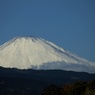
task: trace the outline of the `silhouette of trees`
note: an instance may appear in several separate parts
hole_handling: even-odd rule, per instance
[[[53,85],[49,86],[48,88],[44,90],[42,95],[95,95],[95,81],[85,82],[80,81],[72,84],[67,84],[62,87],[60,87]]]
[[[42,95],[61,95],[61,90],[59,89],[62,89],[57,86],[53,85],[49,86],[48,88],[43,91]]]

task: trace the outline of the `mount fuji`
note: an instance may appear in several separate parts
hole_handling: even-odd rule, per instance
[[[26,69],[35,69],[40,70],[42,69],[47,70],[51,70],[58,69],[72,71],[82,72],[95,73],[95,63],[93,62],[91,62],[72,53],[68,51],[63,49],[64,48],[59,47],[51,42],[48,41],[41,38],[35,37],[16,37],[14,38],[0,46],[0,66],[5,68],[9,68]]]

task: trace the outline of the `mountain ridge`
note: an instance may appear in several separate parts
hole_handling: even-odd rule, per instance
[[[76,55],[58,46],[53,43],[43,39],[39,37],[15,37],[4,44],[0,46],[0,66],[8,68],[7,67],[13,68],[24,69],[34,68],[37,69],[61,69],[65,70],[80,71],[91,72],[95,72],[95,66],[94,62],[91,62],[83,58],[79,57]]]

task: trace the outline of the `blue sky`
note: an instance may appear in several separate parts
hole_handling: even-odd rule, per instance
[[[62,47],[67,50],[68,50],[74,53],[91,61],[95,61],[95,0],[0,0],[0,45],[7,41],[16,36],[36,36],[41,37],[55,43],[56,44]]]

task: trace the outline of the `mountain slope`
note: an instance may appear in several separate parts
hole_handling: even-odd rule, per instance
[[[63,70],[31,70],[33,69],[25,70],[13,69],[0,67],[0,95],[41,95],[42,91],[51,85],[53,84],[57,86],[61,86],[60,87],[67,84],[72,83],[83,81],[87,82],[88,81],[95,80],[95,74],[90,74],[82,72],[65,71]],[[90,87],[94,88],[94,84],[90,86]],[[74,94],[77,95],[79,94]],[[79,87],[78,85],[77,87]],[[45,95],[47,95],[46,93]],[[60,95],[59,93],[58,95]],[[66,93],[65,95],[67,95]]]
[[[79,71],[92,72],[90,73],[95,72],[95,63],[89,62],[88,60],[81,58],[76,55],[65,50],[50,42],[40,38],[34,37],[16,37],[11,40],[0,46],[0,66],[8,68],[8,67],[10,68],[27,69],[31,68],[38,69],[59,69],[68,70]]]

